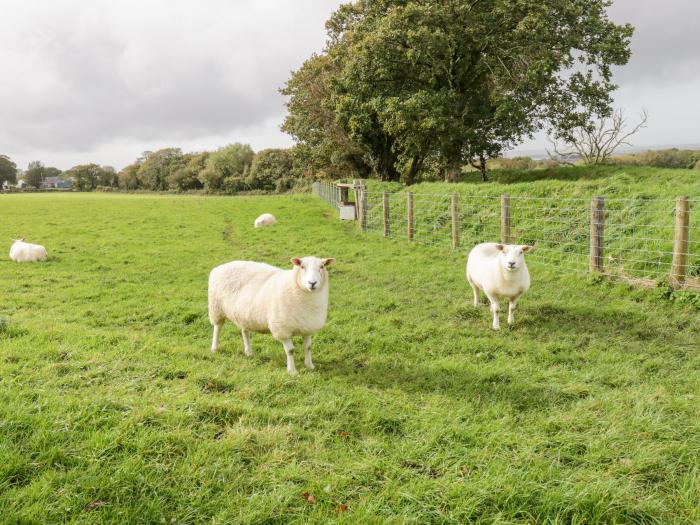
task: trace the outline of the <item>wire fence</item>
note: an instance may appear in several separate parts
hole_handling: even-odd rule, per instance
[[[361,186],[356,189],[356,205],[359,224],[364,232],[426,245],[448,248],[467,248],[479,243],[497,241],[515,244],[530,244],[536,247],[528,259],[564,272],[586,273],[592,271],[635,284],[653,286],[660,282],[670,280],[674,287],[700,290],[700,212],[700,199],[600,198],[585,199],[575,198],[570,199],[521,196],[487,196],[463,194],[433,194],[400,192],[371,192]],[[333,206],[337,206],[341,196],[333,183],[314,183],[314,193]]]

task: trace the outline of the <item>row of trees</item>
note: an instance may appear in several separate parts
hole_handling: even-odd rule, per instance
[[[32,161],[21,175],[29,186],[39,188],[47,177],[53,176],[72,180],[73,188],[79,191],[89,191],[101,188],[128,190],[175,191],[203,190],[213,193],[235,193],[243,191],[285,192],[292,188],[302,173],[292,149],[265,149],[255,153],[249,145],[235,143],[212,152],[184,153],[178,148],[166,148],[153,152],[144,152],[137,160],[118,172],[112,166],[102,166],[93,163],[78,165],[62,172],[56,168],[45,167],[40,161]],[[8,156],[0,155],[0,186],[5,181],[15,183],[20,172]]]
[[[255,153],[249,145],[237,143],[219,149],[213,152],[184,153],[178,148],[167,148],[152,152],[145,152],[141,157],[118,173],[115,186],[125,190],[143,189],[156,191],[171,190],[183,191],[202,189],[212,193],[234,193],[254,190],[281,192],[287,191],[293,187],[301,171],[295,165],[293,152],[286,149],[265,149]]]
[[[628,62],[632,26],[615,24],[607,18],[608,0],[510,0],[489,1],[459,0],[359,0],[341,6],[327,22],[328,40],[324,51],[308,59],[281,91],[289,97],[288,112],[282,129],[294,137],[301,157],[312,168],[333,177],[378,175],[382,180],[402,180],[409,184],[425,177],[455,180],[465,163],[478,168],[486,178],[487,161],[544,128],[561,141],[576,140],[576,130],[592,128],[595,119],[611,115],[612,67]]]

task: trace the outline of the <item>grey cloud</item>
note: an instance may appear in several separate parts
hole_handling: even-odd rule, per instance
[[[109,142],[123,140],[145,143],[163,141],[191,143],[201,137],[231,135],[284,115],[284,99],[278,92],[292,70],[313,52],[321,49],[325,39],[323,22],[339,2],[327,0],[304,1],[304,9],[287,0],[235,2],[212,0],[204,2],[155,0],[147,2],[98,2],[87,5],[81,2],[62,1],[45,4],[46,10],[38,10],[31,4],[15,2],[4,7],[10,27],[0,37],[0,61],[12,69],[4,86],[0,86],[0,143],[10,153],[89,151]]]
[[[679,82],[689,78],[697,78],[700,74],[700,34],[697,27],[700,16],[700,3],[696,0],[670,0],[663,2],[656,0],[616,0],[608,11],[612,19],[620,23],[630,23],[636,28],[632,41],[632,58],[626,66],[617,69],[615,73],[616,80],[620,85],[636,82],[660,85]]]

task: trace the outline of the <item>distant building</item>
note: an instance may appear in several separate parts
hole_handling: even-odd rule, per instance
[[[58,183],[61,181],[58,177],[47,177],[43,180],[42,184],[42,188],[56,188]]]
[[[64,180],[59,180],[56,185],[55,187],[57,188],[64,189],[68,189],[72,188],[72,179],[66,179]]]
[[[18,188],[23,189],[29,186],[28,185],[28,184],[22,179],[21,179],[17,182],[16,187]]]

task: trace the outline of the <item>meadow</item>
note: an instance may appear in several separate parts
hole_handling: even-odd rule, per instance
[[[312,195],[234,197],[76,194],[0,195],[0,239],[22,235],[49,248],[48,263],[20,265],[0,259],[0,523],[366,524],[493,524],[698,523],[700,519],[700,320],[695,306],[669,300],[664,289],[645,290],[601,279],[563,273],[534,259],[529,265],[534,286],[520,302],[514,328],[491,332],[488,308],[472,308],[464,273],[466,247],[453,251],[361,234],[353,223],[340,223],[331,207]],[[206,312],[206,282],[210,268],[232,259],[252,259],[290,268],[290,257],[312,255],[338,259],[331,270],[329,322],[314,340],[315,371],[304,370],[297,340],[299,376],[287,376],[282,346],[268,335],[253,335],[254,357],[244,357],[240,335],[230,323],[223,328],[220,353],[209,352],[211,331]],[[279,225],[255,231],[251,223],[261,212],[276,214]]]

